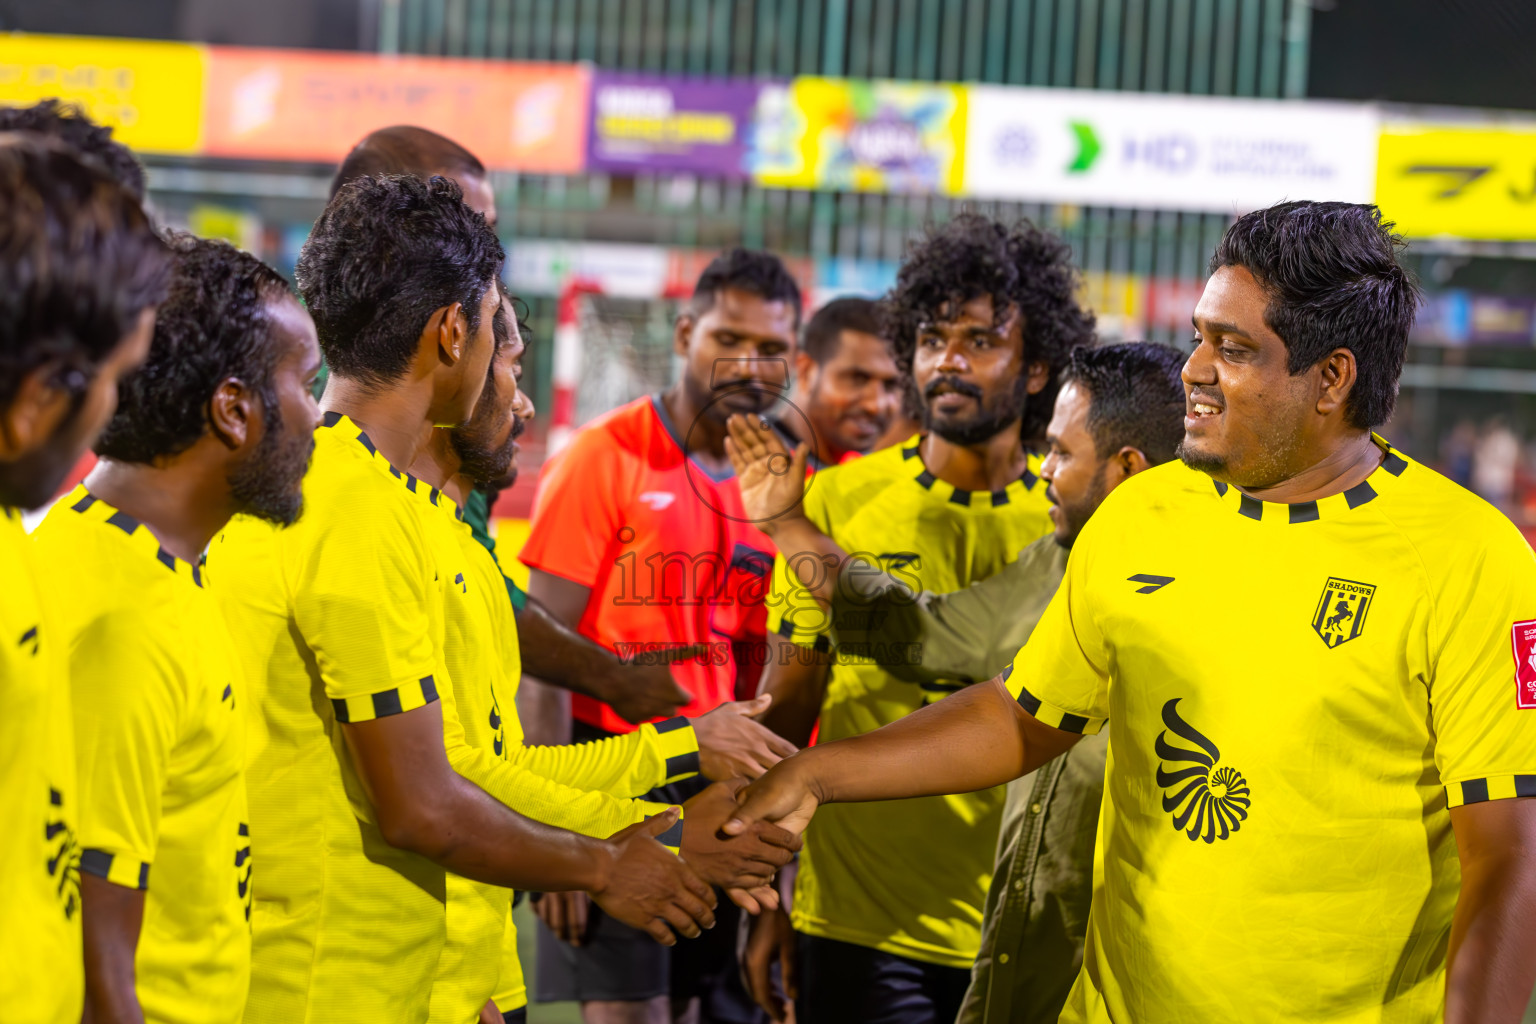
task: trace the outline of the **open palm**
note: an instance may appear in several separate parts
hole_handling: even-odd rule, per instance
[[[738,414],[729,418],[726,450],[738,480],[745,512],[748,519],[761,526],[786,515],[798,515],[804,493],[808,447],[804,442],[790,453],[779,438],[760,417]]]

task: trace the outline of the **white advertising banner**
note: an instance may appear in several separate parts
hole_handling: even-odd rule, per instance
[[[969,89],[964,194],[980,198],[1219,212],[1244,212],[1287,199],[1373,201],[1379,120],[1374,108],[1362,104],[1262,100],[972,85]]]

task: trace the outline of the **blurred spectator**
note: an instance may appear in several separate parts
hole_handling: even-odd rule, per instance
[[[1502,417],[1496,417],[1487,422],[1473,453],[1472,474],[1472,489],[1496,506],[1507,512],[1511,512],[1516,470],[1520,461],[1521,444]]]
[[[1440,456],[1446,475],[1461,486],[1471,488],[1472,482],[1474,453],[1477,443],[1477,431],[1472,421],[1463,419],[1459,421],[1442,442]]]

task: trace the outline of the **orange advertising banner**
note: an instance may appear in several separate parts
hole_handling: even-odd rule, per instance
[[[540,173],[578,173],[585,161],[590,73],[581,65],[500,62],[269,49],[210,47],[206,82],[203,148],[211,156],[337,162],[368,132],[391,125],[416,124],[455,139],[493,168]]]

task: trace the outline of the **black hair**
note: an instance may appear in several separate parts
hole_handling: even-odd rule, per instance
[[[1408,339],[1421,294],[1415,278],[1399,263],[1398,254],[1406,244],[1373,205],[1332,202],[1292,201],[1243,215],[1226,231],[1210,261],[1210,273],[1231,265],[1246,268],[1270,295],[1264,322],[1288,346],[1287,370],[1295,376],[1315,366],[1337,348],[1346,348],[1355,355],[1358,376],[1344,408],[1348,423],[1364,430],[1386,423],[1394,407]]]
[[[1026,402],[1020,431],[1025,441],[1039,441],[1049,420],[1059,386],[1059,375],[1075,348],[1093,343],[1095,317],[1077,302],[1078,277],[1067,243],[1023,219],[1010,226],[968,211],[926,232],[924,237],[913,244],[899,270],[895,286],[880,304],[885,336],[892,341],[897,365],[909,381],[918,334],[922,326],[952,317],[959,305],[982,296],[991,296],[995,315],[1000,321],[1009,307],[1016,307],[1023,317],[1024,363],[1044,362],[1050,372],[1045,388]]]
[[[692,297],[693,312],[702,313],[712,308],[717,292],[729,288],[755,295],[768,302],[779,301],[788,302],[793,306],[795,323],[799,324],[803,309],[800,288],[779,257],[769,252],[736,248],[715,257],[707,266],[697,281]]]
[[[881,328],[877,303],[868,299],[856,297],[842,297],[821,306],[807,323],[804,330],[803,350],[819,365],[823,365],[837,353],[843,331],[852,331],[881,337]]]
[[[58,361],[63,372],[88,375],[113,352],[136,325],[142,311],[162,301],[169,272],[169,254],[135,197],[109,176],[57,142],[17,132],[0,139],[0,406],[9,405],[23,377],[49,362]]]
[[[112,138],[112,128],[96,124],[78,106],[50,98],[28,107],[0,107],[0,132],[34,132],[57,140],[76,152],[88,163],[105,172],[142,204],[146,191],[146,179],[144,169],[127,147]]]
[[[390,384],[406,372],[428,320],[438,310],[459,302],[471,332],[478,330],[481,300],[498,276],[505,252],[486,220],[463,203],[459,185],[440,175],[427,180],[413,175],[363,176],[342,189],[323,212],[302,249],[295,272],[298,287],[313,318],[325,360],[334,373],[373,386]]]
[[[424,177],[438,172],[453,176],[486,176],[486,168],[480,160],[460,144],[444,136],[421,127],[400,125],[375,130],[357,143],[342,161],[332,182],[330,193],[332,198],[347,184],[362,177],[389,174],[413,174]]]
[[[1105,459],[1127,446],[1139,450],[1153,466],[1172,460],[1184,436],[1183,421],[1186,403],[1181,373],[1186,357],[1171,346],[1154,343],[1125,343],[1075,349],[1062,377],[1062,384],[1074,383],[1088,394],[1087,429],[1092,437],[1098,458]]]
[[[174,257],[168,297],[159,308],[148,358],[141,368],[120,383],[117,410],[93,448],[98,455],[122,461],[147,464],[185,451],[206,432],[208,402],[222,382],[233,376],[258,393],[269,421],[278,405],[272,375],[280,353],[268,340],[266,302],[289,291],[283,277],[256,258],[225,242],[178,233],[166,237]]]

